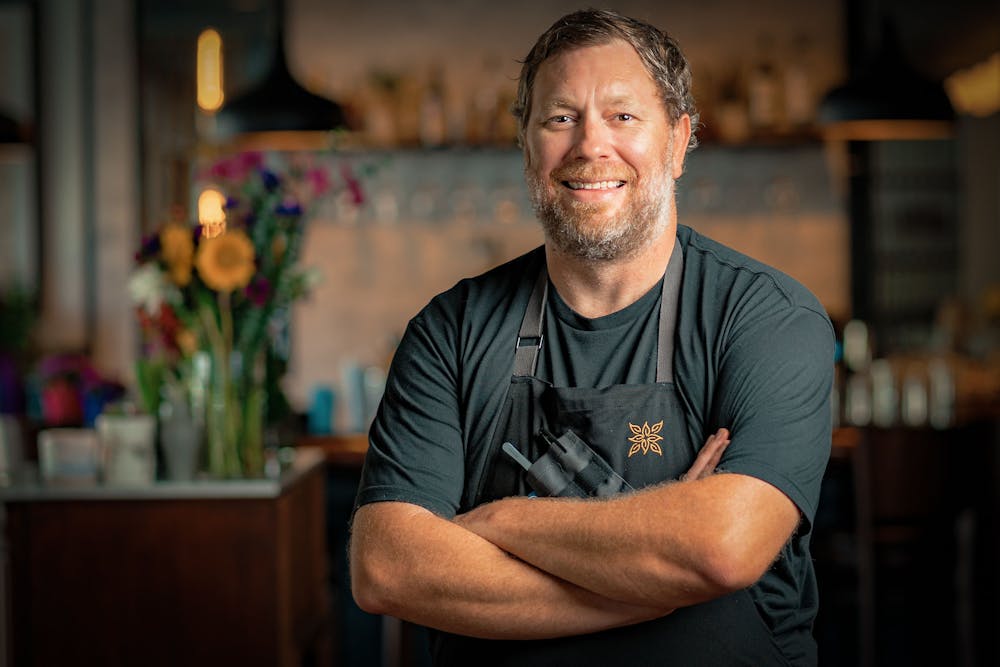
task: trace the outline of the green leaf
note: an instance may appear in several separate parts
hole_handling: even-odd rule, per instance
[[[146,412],[153,415],[157,415],[160,399],[160,392],[166,370],[164,362],[141,358],[135,363],[136,380],[143,407]]]

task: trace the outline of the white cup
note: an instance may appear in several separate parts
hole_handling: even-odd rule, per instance
[[[101,414],[95,419],[95,426],[103,449],[104,469],[104,481],[108,484],[137,485],[152,484],[155,480],[155,450],[156,420],[152,415],[142,414],[127,415]]]
[[[41,476],[45,483],[55,486],[82,486],[95,485],[98,481],[100,466],[100,446],[97,434],[93,429],[67,428],[54,428],[41,431],[38,436],[38,451]]]

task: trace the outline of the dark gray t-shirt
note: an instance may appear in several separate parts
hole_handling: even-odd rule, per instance
[[[578,387],[599,388],[622,384],[648,384],[656,381],[657,340],[662,288],[662,279],[637,301],[621,310],[600,318],[586,318],[576,313],[563,300],[550,281],[546,311],[543,322],[543,345],[541,350],[535,375],[557,387]]]
[[[690,440],[700,447],[708,434],[725,425],[733,434],[720,466],[727,471],[758,477],[784,492],[799,507],[804,521],[777,561],[750,592],[776,640],[793,663],[800,657],[802,632],[809,630],[817,608],[816,587],[807,545],[832,438],[829,401],[833,370],[833,331],[826,314],[813,295],[790,277],[702,236],[685,226],[677,227],[685,262],[678,307],[674,359],[675,383],[685,409]],[[537,249],[479,277],[465,280],[438,296],[411,321],[394,358],[383,400],[370,432],[370,446],[357,499],[358,505],[386,500],[413,502],[447,518],[470,508],[509,382],[517,332],[544,254]],[[655,382],[658,286],[623,311],[593,321],[578,316],[554,294],[546,314],[546,349],[540,359],[539,376],[561,386],[596,386]]]

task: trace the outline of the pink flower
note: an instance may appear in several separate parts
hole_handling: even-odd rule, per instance
[[[52,426],[68,426],[81,424],[83,417],[82,395],[67,378],[57,378],[48,383],[43,390],[41,398],[43,417],[46,424]]]
[[[350,194],[352,204],[359,206],[365,202],[365,196],[360,181],[356,178],[350,165],[345,163],[341,165],[341,175]]]
[[[319,168],[312,168],[305,172],[305,178],[312,188],[313,196],[319,197],[330,191],[332,184],[329,174],[325,169]]]
[[[221,180],[237,182],[246,180],[249,175],[264,165],[264,155],[260,152],[245,152],[223,159],[209,167],[207,174],[209,180]]]

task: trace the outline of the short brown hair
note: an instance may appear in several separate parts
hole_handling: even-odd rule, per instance
[[[519,124],[519,140],[522,144],[531,108],[531,98],[536,75],[541,64],[550,58],[577,48],[602,45],[615,39],[620,39],[633,46],[660,91],[669,119],[675,123],[684,113],[690,116],[692,129],[688,152],[697,145],[696,133],[699,116],[691,90],[692,77],[689,65],[675,40],[664,32],[649,24],[608,10],[589,9],[571,13],[559,19],[542,34],[522,63],[516,99],[511,110]]]

